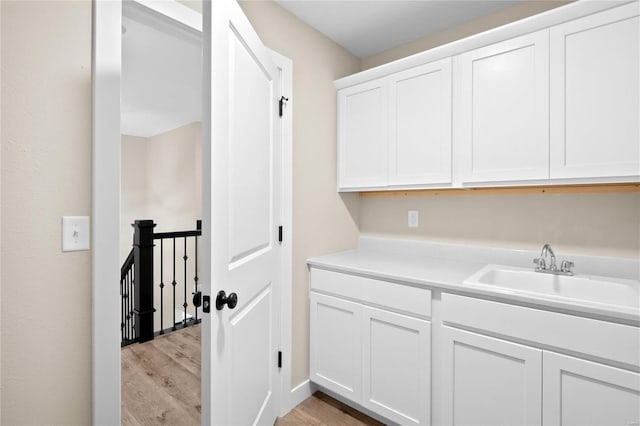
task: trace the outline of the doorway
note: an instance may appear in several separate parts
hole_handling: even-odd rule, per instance
[[[125,2],[122,9],[121,118],[120,245],[121,277],[121,398],[122,424],[143,424],[164,421],[175,425],[200,423],[201,401],[201,356],[200,323],[203,311],[194,305],[193,295],[199,291],[198,264],[203,262],[199,253],[202,210],[202,37],[201,32],[175,19],[168,19],[139,3]]]
[[[105,2],[95,1],[94,6],[94,38],[93,181],[92,231],[93,243],[92,255],[93,265],[92,271],[93,291],[92,309],[93,319],[93,422],[97,424],[115,424],[121,422],[120,401],[120,350],[118,343],[121,337],[119,327],[113,325],[120,323],[119,294],[115,283],[120,262],[119,230],[120,226],[120,94],[122,59],[121,49],[122,31],[122,1]],[[284,115],[280,121],[282,145],[281,159],[282,187],[282,224],[284,228],[284,238],[281,244],[282,251],[280,300],[282,317],[280,339],[283,356],[278,378],[281,394],[279,411],[282,415],[290,410],[291,312],[291,114],[292,103],[291,90],[292,62],[275,54],[274,59],[280,71],[281,87],[288,91],[277,95],[285,95],[290,100],[284,107]],[[201,16],[193,17],[193,13],[185,13],[184,6],[176,2],[151,2],[140,0],[133,3],[150,9],[151,14],[164,20],[173,19],[201,32],[202,26]]]

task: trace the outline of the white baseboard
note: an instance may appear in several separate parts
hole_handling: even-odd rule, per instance
[[[307,379],[303,382],[295,387],[291,390],[290,399],[290,404],[289,411],[294,408],[301,403],[306,399],[312,395],[317,389],[316,385],[312,383]]]

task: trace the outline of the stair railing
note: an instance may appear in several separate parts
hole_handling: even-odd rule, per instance
[[[201,220],[197,221],[196,229],[187,231],[155,233],[154,229],[156,225],[153,220],[136,220],[132,225],[134,229],[133,248],[122,266],[120,287],[121,301],[121,347],[136,342],[142,343],[153,339],[157,335],[176,330],[200,322],[197,307],[189,304],[191,298],[187,296],[189,283],[193,283],[193,293],[198,292],[198,239],[201,235]],[[169,272],[172,290],[172,325],[165,329],[164,324],[165,295],[164,290],[167,285],[165,281],[165,240],[172,249],[170,252],[172,261]],[[157,310],[154,305],[154,254],[155,240],[159,240],[160,274],[159,288],[160,292],[159,313],[160,322],[158,331],[154,325],[154,317]],[[190,237],[194,239],[193,245],[194,275],[192,279],[188,277],[188,263],[189,255],[187,242]],[[178,283],[183,287],[182,319],[176,320],[176,305],[181,295],[176,294]],[[177,276],[176,261],[182,249],[183,277]],[[188,314],[190,305],[193,309],[193,315]]]

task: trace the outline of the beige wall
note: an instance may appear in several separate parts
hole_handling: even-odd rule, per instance
[[[91,424],[91,298],[90,251],[61,253],[61,216],[66,215],[90,215],[91,204],[91,2],[11,1],[2,0],[2,14],[2,227],[2,422],[7,425],[28,424],[70,425]]]
[[[543,0],[526,0],[483,17],[472,20],[457,26],[425,37],[388,50],[361,60],[361,71],[383,64],[457,40],[512,22],[564,5],[573,1]]]
[[[136,219],[153,219],[157,225],[154,232],[164,232],[190,230],[196,229],[196,221],[201,218],[201,194],[202,190],[201,155],[202,127],[200,122],[195,122],[158,135],[147,138],[123,135],[122,139],[121,172],[121,225],[120,245],[121,261],[125,260],[132,247],[133,229],[131,225]],[[164,297],[163,322],[160,322],[160,291],[155,286],[154,295],[154,305],[157,309],[154,320],[156,331],[171,326],[173,317],[170,283],[173,275],[172,246],[168,239],[163,246],[156,241],[154,261],[154,281],[158,286],[162,277],[166,286]],[[180,296],[175,304],[180,307],[184,301],[184,242],[179,240],[176,249],[176,294]],[[187,241],[187,254],[189,258],[187,265],[187,303],[193,290],[194,265],[194,239],[190,237]],[[163,247],[164,275],[160,274],[161,264],[159,255]],[[193,316],[192,308],[188,307],[188,313]],[[178,313],[176,319],[182,318]]]
[[[146,215],[158,224],[154,231],[161,232],[195,229],[196,221],[201,218],[201,200],[202,184],[201,161],[202,128],[201,123],[197,122],[157,135],[147,138]]]
[[[137,219],[153,219],[157,224],[155,231],[162,232],[195,229],[197,219],[201,219],[201,193],[202,189],[201,154],[202,127],[200,122],[195,122],[167,132],[146,138],[127,135],[122,135],[121,156],[121,210],[120,257],[123,262],[132,247],[132,223]]]
[[[268,47],[293,60],[293,92],[290,97],[293,103],[293,251],[292,340],[293,348],[292,371],[292,386],[307,379],[309,374],[308,355],[308,274],[305,260],[310,257],[355,247],[357,243],[358,231],[357,222],[358,196],[354,194],[340,196],[336,190],[336,94],[333,84],[333,80],[359,71],[359,61],[342,48],[305,24],[272,1],[249,1],[239,3],[261,38]]]
[[[362,198],[360,222],[362,235],[368,235],[437,241],[451,243],[537,250],[545,243],[551,243],[557,254],[568,253],[636,258],[640,258],[640,194],[588,194],[497,196],[470,195],[433,197]],[[408,209],[419,210],[419,228],[407,228],[407,213]]]
[[[132,225],[136,219],[147,219],[147,150],[148,142],[146,138],[127,135],[123,135],[121,141],[121,188],[120,241],[120,262],[123,263],[132,248],[132,240],[133,230]]]

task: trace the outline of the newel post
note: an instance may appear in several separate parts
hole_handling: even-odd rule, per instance
[[[135,327],[136,335],[140,343],[154,339],[154,302],[153,289],[154,267],[153,251],[154,245],[154,229],[155,225],[152,220],[136,220],[132,226],[134,227],[134,238],[133,242],[135,261],[135,269],[134,278],[135,282],[134,299],[134,312],[136,315]]]

